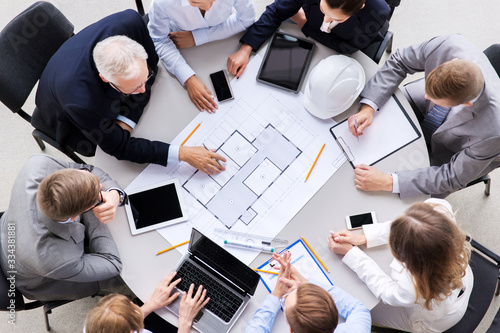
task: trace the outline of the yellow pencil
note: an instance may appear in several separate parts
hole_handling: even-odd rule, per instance
[[[176,245],[170,247],[159,252],[157,252],[157,255],[161,254],[168,251],[180,246],[181,246],[190,242],[189,240],[184,242],[183,242]]]
[[[312,165],[310,170],[309,171],[305,179],[306,182],[313,169],[317,161],[323,150],[325,146],[325,144],[323,144],[317,156]]]
[[[309,249],[318,260],[328,273],[330,272],[329,270],[319,257],[308,243],[302,236],[301,238],[302,240]]]
[[[182,147],[186,142],[199,127],[201,125],[201,121],[191,132],[181,144]]]
[[[267,273],[270,274],[279,275],[279,273],[277,272],[270,271],[264,270],[253,268],[252,268],[254,271]]]

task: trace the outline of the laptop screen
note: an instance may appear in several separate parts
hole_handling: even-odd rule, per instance
[[[245,291],[245,292],[253,296],[261,276],[227,251],[194,228],[193,227],[189,247],[190,253],[201,259],[207,264]]]

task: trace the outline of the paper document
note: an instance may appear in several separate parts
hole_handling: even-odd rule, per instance
[[[219,174],[207,175],[184,162],[170,164],[166,167],[151,164],[130,184],[127,190],[172,178],[179,179],[188,211],[189,221],[158,230],[172,245],[188,240],[193,226],[221,246],[225,240],[213,232],[217,228],[270,237],[275,237],[346,160],[329,131],[330,127],[335,123],[332,119],[322,120],[310,115],[303,106],[302,95],[290,93],[256,82],[256,77],[262,58],[256,55],[238,81],[234,79],[230,83],[235,96],[235,100],[221,103],[215,114],[200,112],[173,141],[172,145],[179,145],[192,133],[185,146],[205,146],[216,151],[228,160],[224,164],[227,169]],[[227,248],[230,252],[248,265],[260,252],[253,250]],[[306,183],[305,179],[323,143],[325,147]],[[183,246],[177,249],[184,253],[187,247]],[[194,128],[201,123],[200,127],[193,133]]]
[[[394,94],[380,110],[375,112],[372,124],[362,132],[364,133],[358,139],[349,131],[347,119],[333,126],[330,130],[339,145],[342,149],[352,166],[363,164],[369,165],[373,165],[388,156],[421,137],[421,134],[396,97]]]
[[[334,285],[322,269],[314,256],[301,239],[300,239],[281,252],[288,250],[292,253],[291,260],[291,264],[307,279],[312,278],[324,285]],[[274,290],[278,277],[277,275],[261,272],[256,272],[261,275],[261,279],[267,289],[271,292]],[[263,270],[279,272],[279,271],[273,268],[274,265],[279,265],[276,260],[271,259],[257,268]]]

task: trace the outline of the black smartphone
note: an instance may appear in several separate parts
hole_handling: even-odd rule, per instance
[[[226,70],[220,70],[220,71],[210,74],[210,78],[212,82],[217,98],[218,102],[222,102],[233,99],[233,93],[229,84],[227,76]]]
[[[373,224],[377,223],[376,217],[374,212],[367,212],[369,213],[365,213],[356,215],[346,216],[346,219],[347,229],[350,230],[358,229],[367,224]]]

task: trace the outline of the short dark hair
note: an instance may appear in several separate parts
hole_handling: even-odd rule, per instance
[[[296,295],[296,304],[292,307],[285,307],[287,321],[294,332],[301,333],[316,333],[333,332],[338,323],[338,311],[331,295],[324,289],[314,284],[306,283],[301,285],[297,288]]]
[[[365,3],[365,0],[326,0],[327,5],[332,9],[340,9],[346,15],[351,16],[357,13],[358,11],[362,9]]]

